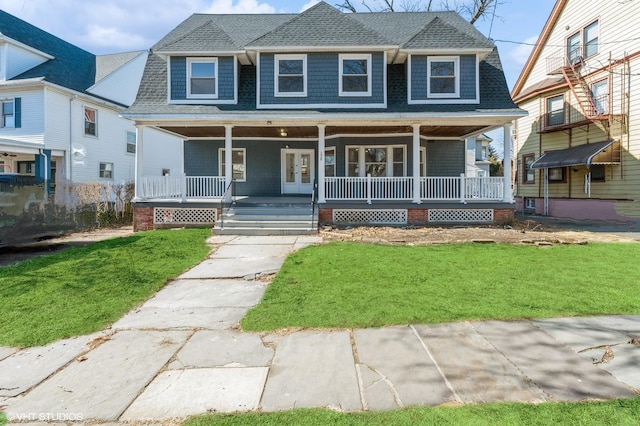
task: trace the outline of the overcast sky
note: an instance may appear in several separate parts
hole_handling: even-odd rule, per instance
[[[0,8],[42,29],[95,54],[101,54],[148,49],[181,22],[193,13],[297,13],[315,4],[318,0],[96,0],[0,0]],[[496,11],[497,19],[480,21],[475,25],[483,34],[495,40],[498,47],[509,87],[513,86],[554,4],[556,0],[500,0]],[[363,11],[367,10],[360,6],[363,0],[352,0]],[[376,0],[365,0],[375,9]],[[341,2],[328,0],[329,5]],[[501,150],[499,142],[496,147]]]

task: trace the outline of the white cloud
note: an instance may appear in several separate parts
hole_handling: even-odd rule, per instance
[[[256,0],[213,0],[210,5],[201,12],[204,13],[215,13],[219,14],[240,13],[275,13],[275,8],[267,3],[261,3]]]
[[[300,12],[304,11],[310,8],[316,4],[319,3],[320,0],[310,0],[301,7]]]
[[[525,39],[523,44],[518,45],[518,46],[510,51],[509,55],[516,65],[523,66],[526,62],[531,53],[536,42],[538,38],[537,34],[536,36],[532,36]]]

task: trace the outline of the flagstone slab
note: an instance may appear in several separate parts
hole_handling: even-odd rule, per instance
[[[467,322],[414,327],[428,348],[438,366],[463,403],[483,403],[505,401],[516,401],[536,403],[546,401],[545,396],[541,389],[530,383],[524,375],[503,355],[497,350]]]
[[[358,382],[349,332],[299,332],[280,338],[262,398],[261,408],[266,411],[277,411],[298,408],[326,407],[346,411],[356,411],[362,409]]]
[[[83,417],[84,421],[93,420],[115,421],[151,381],[158,372],[184,343],[189,336],[188,332],[124,331],[115,334],[111,339],[87,354],[84,361],[75,361],[20,399],[9,405],[5,411],[9,417],[22,413],[74,413]]]
[[[9,397],[19,395],[38,384],[71,361],[81,353],[87,349],[86,343],[92,338],[85,336],[57,341],[46,346],[27,348],[16,352],[0,361],[0,395]]]
[[[377,410],[385,410],[414,405],[437,405],[454,400],[452,393],[447,387],[443,378],[426,352],[420,340],[409,326],[374,329],[354,330],[354,335],[358,358],[360,363],[359,370],[363,386],[362,392],[368,409]]]
[[[143,307],[189,308],[194,307],[210,308],[229,307],[251,307],[257,304],[263,296],[266,283],[242,280],[198,280],[177,280],[166,286],[148,301],[144,303]]]
[[[129,313],[114,324],[111,328],[116,330],[133,329],[167,330],[176,329],[180,330],[197,328],[222,330],[236,326],[246,313],[249,307],[232,307],[224,308],[178,307],[174,308],[166,307],[143,307]]]
[[[237,278],[254,278],[262,274],[278,272],[284,261],[284,257],[259,257],[257,258],[239,258],[209,259],[205,260],[180,276],[181,279],[214,279]]]
[[[241,332],[234,330],[223,330],[217,331],[203,330],[195,333],[178,353],[175,360],[170,364],[169,369],[228,367],[266,367],[270,365],[274,352],[272,348],[264,345],[259,335]]]
[[[630,339],[628,335],[611,327],[604,321],[599,321],[595,318],[567,317],[531,321],[537,326],[553,337],[561,343],[566,345],[578,352],[585,349],[608,345],[627,343]]]
[[[257,409],[269,368],[263,367],[254,368],[213,368],[182,370],[172,370],[161,373],[132,404],[123,415],[121,419],[125,421],[146,420],[160,420],[170,418],[180,418],[208,412],[223,412],[252,411]]]
[[[559,343],[556,339],[528,321],[509,322],[505,321],[486,321],[472,323],[475,329],[554,401],[582,401],[596,399],[628,398],[635,395],[630,387],[581,357],[572,349]]]

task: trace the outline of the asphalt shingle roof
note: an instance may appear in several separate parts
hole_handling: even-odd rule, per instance
[[[242,49],[229,35],[213,22],[209,20],[193,30],[183,35],[177,39],[166,44],[162,48],[155,50],[158,52],[170,51],[193,52],[203,51],[204,52],[234,52]]]
[[[6,36],[50,55],[54,58],[11,79],[15,80],[42,77],[49,82],[78,91],[83,92],[95,83],[96,67],[95,55],[50,34],[0,9],[0,32]]]
[[[249,43],[247,47],[296,46],[373,46],[377,45],[386,46],[398,44],[392,40],[388,39],[376,31],[366,26],[359,21],[354,19],[348,14],[343,13],[324,2],[320,2],[283,24],[277,28]]]
[[[160,40],[153,48],[148,60],[136,101],[125,113],[130,114],[186,114],[265,113],[256,109],[256,66],[240,66],[238,103],[214,105],[177,105],[167,103],[167,68],[165,60],[158,53],[171,50],[185,42],[184,49],[190,49],[185,40],[190,38],[205,37],[193,42],[204,47],[206,31],[221,30],[240,48],[284,46],[313,47],[367,46],[378,45],[412,49],[479,48],[492,50],[479,65],[480,77],[480,104],[407,104],[406,64],[389,65],[387,77],[387,109],[349,108],[348,112],[429,112],[520,111],[511,99],[495,45],[455,12],[342,13],[323,1],[300,14],[232,15],[193,15]],[[315,110],[301,105],[299,110],[286,109],[286,113]],[[322,108],[323,112],[344,112],[344,109]],[[279,110],[268,110],[273,114],[279,114]],[[214,51],[208,44],[205,51]]]

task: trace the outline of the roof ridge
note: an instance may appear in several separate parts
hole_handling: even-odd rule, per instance
[[[174,45],[190,36],[199,30],[211,26],[216,30],[220,32],[227,38],[229,42],[237,48],[239,47],[234,39],[225,31],[218,25],[214,22],[212,18],[203,23],[192,30],[175,39],[160,47],[155,48],[154,51],[162,51],[170,46]]]
[[[316,10],[316,9],[323,8],[336,16],[340,16],[340,19],[345,19],[362,29],[373,32],[384,41],[390,44],[397,44],[397,42],[390,40],[378,31],[349,16],[351,14],[344,13],[338,10],[329,4],[322,0],[311,7],[294,16],[277,27],[255,39],[248,43],[249,46],[259,40],[277,32],[287,26],[298,20],[303,19],[309,14]]]
[[[438,25],[444,27],[449,31],[454,31],[458,35],[463,37],[471,41],[480,41],[475,37],[458,28],[454,25],[445,21],[439,16],[435,16],[432,20],[428,22],[425,26],[412,37],[404,43],[402,47],[406,48],[408,46],[414,41],[423,36],[430,30],[434,28]],[[493,46],[493,44],[490,40],[483,36],[483,41]]]

